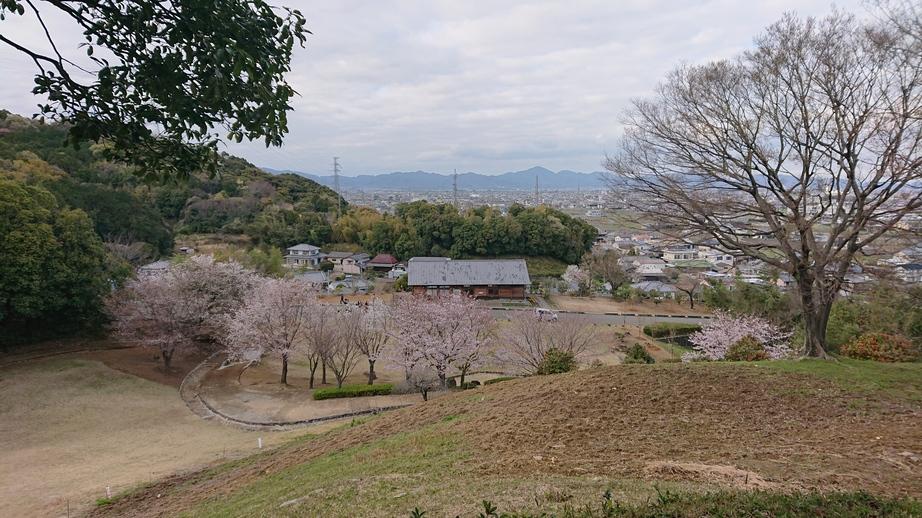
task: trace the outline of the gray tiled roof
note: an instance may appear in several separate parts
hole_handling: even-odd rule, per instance
[[[299,251],[312,251],[319,250],[319,248],[315,246],[308,244],[303,243],[288,248],[287,250],[292,251],[290,250]]]
[[[407,263],[408,286],[463,286],[486,285],[530,285],[530,280],[525,261],[521,259],[497,260],[432,260],[428,258],[421,260],[414,258]]]

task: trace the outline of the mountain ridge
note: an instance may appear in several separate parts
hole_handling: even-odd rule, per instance
[[[525,170],[508,172],[496,175],[468,172],[458,174],[458,188],[462,190],[534,190],[536,177],[541,190],[576,190],[580,189],[593,190],[606,188],[605,173],[599,171],[586,173],[569,170],[563,170],[555,172],[540,166],[536,166]],[[340,188],[348,190],[385,190],[404,191],[437,190],[449,191],[453,189],[453,175],[418,170],[410,172],[404,171],[376,174],[363,174],[355,176],[339,176]],[[332,186],[334,182],[333,176],[317,175],[294,170],[283,170],[264,167],[262,169],[272,174],[296,174],[310,179],[322,185]]]

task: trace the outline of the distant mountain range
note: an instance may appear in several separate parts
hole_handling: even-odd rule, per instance
[[[526,170],[494,175],[489,175],[471,172],[458,174],[458,190],[534,190],[536,177],[540,190],[585,190],[604,189],[606,186],[604,181],[605,173],[599,172],[583,173],[566,170],[555,172],[543,167],[533,167]],[[396,172],[371,175],[347,176],[340,176],[340,188],[344,190],[440,191],[448,191],[453,189],[453,175],[416,171],[414,172]],[[266,171],[275,174],[292,173],[306,177],[326,186],[332,187],[334,183],[333,176],[326,175],[322,176],[297,171],[262,168]]]

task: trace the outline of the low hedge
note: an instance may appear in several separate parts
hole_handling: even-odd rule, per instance
[[[919,348],[910,340],[902,336],[884,333],[873,332],[864,334],[841,347],[840,352],[847,357],[884,362],[910,362],[917,361],[922,355]]]
[[[518,379],[514,376],[505,376],[503,377],[499,377],[487,380],[483,382],[483,385],[488,385],[514,379]]]
[[[666,322],[643,326],[643,333],[654,338],[668,338],[668,337],[688,335],[701,330],[701,326],[697,324],[676,323]]]
[[[359,397],[367,396],[386,395],[390,395],[393,389],[393,384],[377,384],[375,385],[345,385],[341,388],[322,388],[314,391],[313,396],[313,400],[322,400],[338,398]]]

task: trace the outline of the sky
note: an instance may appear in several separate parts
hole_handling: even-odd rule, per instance
[[[649,96],[668,71],[682,64],[695,64],[730,57],[750,47],[763,28],[791,10],[803,16],[825,14],[836,8],[865,16],[868,10],[860,0],[821,0],[697,1],[587,0],[515,1],[495,0],[279,1],[304,12],[312,33],[305,48],[296,50],[289,80],[300,95],[293,99],[285,145],[267,148],[260,142],[227,145],[226,150],[260,166],[331,175],[332,157],[338,155],[345,175],[406,171],[504,173],[539,165],[554,170],[599,171],[605,154],[615,151],[623,128],[619,122],[632,99]],[[0,107],[31,116],[39,100],[30,94],[35,66],[24,56],[7,47],[0,47]],[[28,44],[43,45],[38,26],[20,18],[0,22],[4,35]],[[45,16],[59,47],[75,49],[81,38],[78,30],[61,17]]]

